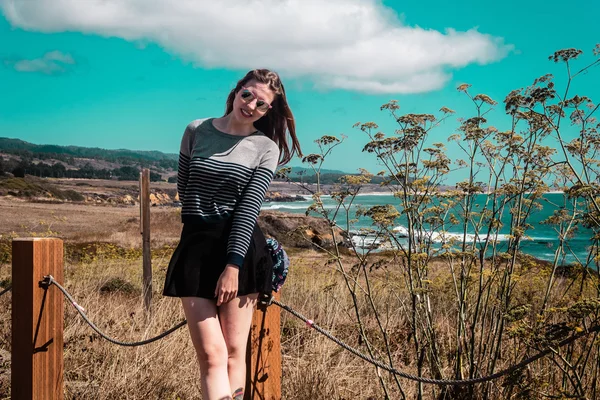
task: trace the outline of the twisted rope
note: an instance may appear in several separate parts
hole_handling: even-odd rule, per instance
[[[400,371],[369,356],[350,346],[334,336],[330,333],[288,306],[274,299],[271,302],[305,322],[307,326],[314,329],[356,356],[382,369],[391,373],[407,379],[423,383],[444,386],[451,386],[469,385],[491,381],[512,373],[541,358],[553,352],[553,349],[549,348],[538,353],[533,356],[526,359],[513,366],[490,375],[475,378],[459,380],[454,380],[436,379],[418,376]],[[561,347],[590,334],[594,332],[600,331],[600,325],[596,325],[584,332],[572,336],[559,342],[556,346]]]
[[[415,375],[400,371],[373,358],[352,347],[319,326],[312,321],[290,307],[272,298],[269,304],[275,304],[307,324],[307,326],[314,329],[354,355],[386,371],[407,379],[423,383],[444,386],[450,386],[469,385],[491,381],[512,373],[545,356],[553,352],[555,349],[549,348],[544,350],[510,367],[490,375],[474,378],[458,380],[435,379]],[[54,284],[66,297],[89,326],[103,338],[114,344],[131,347],[139,346],[151,343],[163,338],[186,324],[186,319],[173,327],[157,336],[142,341],[132,342],[124,342],[111,338],[105,334],[94,324],[89,319],[67,290],[55,281],[53,277],[49,274],[42,283],[46,288]],[[556,347],[562,347],[574,341],[584,337],[592,333],[600,331],[600,325],[594,325],[586,331],[576,334],[557,343]],[[0,295],[11,289],[6,288]]]
[[[8,292],[12,289],[12,285],[10,285],[8,286],[1,291],[0,292],[0,296],[1,296]]]
[[[43,284],[47,286],[54,285],[61,291],[89,326],[103,338],[114,344],[129,347],[133,347],[145,345],[163,338],[182,327],[186,324],[186,320],[184,320],[168,330],[154,337],[145,340],[133,342],[125,342],[114,339],[105,334],[93,323],[89,319],[83,311],[83,308],[77,304],[73,298],[64,287],[57,283],[51,275],[45,277]]]

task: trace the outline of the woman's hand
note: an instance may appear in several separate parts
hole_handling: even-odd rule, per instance
[[[232,264],[228,264],[220,276],[217,283],[215,291],[215,296],[217,299],[217,306],[230,301],[237,296],[238,286],[238,278],[239,270],[238,266]]]

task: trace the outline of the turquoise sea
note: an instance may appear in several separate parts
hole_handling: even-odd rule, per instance
[[[558,244],[558,235],[553,225],[544,224],[540,223],[547,219],[564,202],[562,193],[550,193],[545,195],[541,202],[543,206],[541,210],[533,212],[528,222],[534,227],[526,232],[528,239],[522,242],[522,251],[535,257],[544,260],[553,261]],[[578,259],[586,265],[592,232],[585,228],[579,226],[576,234],[567,243],[570,251],[566,252],[560,260],[561,264],[574,262]],[[351,210],[351,217],[354,219],[357,205],[367,208],[377,205],[393,204],[399,209],[399,200],[391,195],[382,194],[372,195],[358,195]],[[306,200],[288,203],[278,202],[264,203],[262,210],[277,210],[285,212],[304,214],[313,201],[310,197],[306,195]],[[507,210],[502,218],[504,226],[496,239],[499,244],[499,251],[506,250],[506,244],[510,217]],[[429,237],[438,239],[461,234],[461,226],[448,226],[447,233],[433,232],[428,232]],[[362,228],[371,228],[372,224],[370,218],[362,217],[349,229],[355,232]],[[374,238],[360,236],[353,239],[358,246],[362,244],[366,246],[372,243]],[[322,197],[325,208],[331,210],[335,209],[335,202],[328,196]],[[400,216],[394,224],[397,230],[401,232],[406,225],[406,219]],[[479,208],[483,206],[487,195],[482,194],[477,197],[475,203]],[[345,215],[339,215],[336,219],[337,224],[342,228],[346,228]],[[310,215],[318,216],[312,212]],[[593,264],[587,266],[593,267]]]

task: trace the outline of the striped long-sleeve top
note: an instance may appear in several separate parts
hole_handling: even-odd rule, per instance
[[[279,161],[279,149],[275,142],[259,131],[247,136],[240,136],[224,133],[215,128],[211,119],[193,121],[187,126],[182,139],[179,158],[177,188],[182,207],[182,223],[212,222],[232,218],[232,226],[227,246],[227,262],[241,267],[250,243],[252,234],[266,191],[270,184]]]

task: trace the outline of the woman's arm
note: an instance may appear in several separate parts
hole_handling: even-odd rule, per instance
[[[252,233],[266,192],[271,182],[278,164],[279,156],[279,149],[275,143],[271,141],[271,146],[267,152],[263,155],[258,167],[253,174],[243,193],[241,198],[237,205],[233,215],[232,227],[227,249],[227,263],[240,267],[242,265],[251,240]]]
[[[227,264],[216,285],[215,294],[218,306],[231,300],[237,296],[239,268],[243,265],[244,259],[249,246],[256,221],[266,192],[272,179],[279,160],[279,150],[273,142],[271,147],[261,160],[258,167],[244,190],[242,197],[238,203],[233,215],[232,227],[228,242]]]
[[[194,121],[188,125],[185,130],[181,141],[178,165],[177,182],[177,190],[180,202],[183,203],[186,189],[189,177],[189,169],[192,151],[194,144],[194,131],[198,125],[197,121]]]

